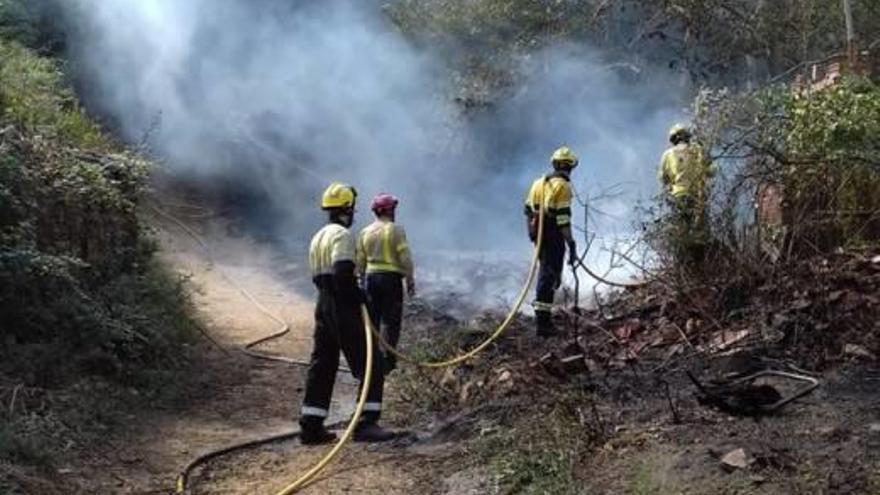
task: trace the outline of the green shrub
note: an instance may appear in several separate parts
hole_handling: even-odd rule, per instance
[[[61,2],[68,2],[72,0],[0,0],[0,38],[13,40],[33,49],[44,55],[58,55],[63,49],[65,44],[64,39],[65,33],[59,7]]]
[[[727,90],[703,90],[695,100],[693,128],[699,141],[721,171],[713,180],[702,249],[696,261],[677,259],[674,249],[684,241],[675,229],[668,228],[669,223],[660,201],[644,212],[642,229],[658,264],[687,288],[695,279],[737,281],[733,285],[744,291],[767,283],[767,277],[779,273],[769,265],[789,263],[847,248],[880,242],[880,85],[864,77],[847,76],[829,87],[805,91],[781,83],[752,92],[734,92]]]
[[[540,0],[444,0],[436,1],[414,0],[396,0],[388,5],[386,12],[398,28],[415,39],[427,39],[458,46],[465,46],[472,50],[530,50],[544,45],[559,37],[580,35],[593,24],[595,10],[592,1],[578,0],[563,2]]]
[[[583,422],[582,411],[592,400],[581,388],[560,389],[554,392],[553,401],[541,404],[539,399],[532,407],[508,412],[501,420],[496,430],[476,440],[475,452],[491,470],[495,479],[495,492],[502,493],[545,494],[575,495],[584,492],[576,475],[581,462],[597,444],[597,432]]]
[[[831,246],[880,237],[880,86],[861,78],[848,78],[836,86],[803,96],[792,96],[786,103],[786,113],[791,117],[785,126],[787,159],[780,174],[786,194],[792,221],[825,226],[823,234],[833,236]]]
[[[190,332],[186,296],[179,283],[152,260],[154,248],[146,237],[136,212],[149,170],[147,162],[116,147],[84,113],[71,90],[65,86],[58,64],[17,44],[0,40],[0,243],[0,372],[23,378],[24,383],[46,387],[61,386],[83,372],[127,380],[139,368],[167,368],[182,354],[175,348]]]
[[[60,138],[74,146],[88,148],[105,148],[103,139],[97,126],[85,115],[72,91],[64,85],[64,76],[57,62],[51,59],[37,56],[21,45],[0,40],[0,102],[3,112],[3,117],[47,139]]]

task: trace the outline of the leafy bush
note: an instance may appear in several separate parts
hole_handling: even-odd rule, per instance
[[[62,18],[59,14],[59,2],[68,0],[0,0],[0,38],[16,41],[45,55],[57,55],[64,49],[64,29],[62,23]]]
[[[435,48],[445,49],[456,56],[502,58],[511,52],[523,53],[559,41],[585,41],[599,49],[615,64],[639,69],[649,65],[666,66],[674,72],[686,74],[696,83],[746,85],[789,70],[800,63],[825,57],[845,44],[843,14],[840,2],[804,2],[800,0],[778,0],[771,2],[748,0],[620,0],[613,2],[602,0],[390,0],[387,9],[388,15],[398,28],[413,39]],[[874,2],[852,2],[856,33],[870,44],[880,28],[880,3]]]
[[[77,147],[107,149],[97,126],[88,119],[80,108],[74,93],[63,84],[63,74],[57,62],[52,59],[34,56],[29,50],[16,43],[1,42],[0,47],[0,79],[3,83],[0,93],[4,117],[33,132],[38,133],[45,139],[60,138]]]
[[[392,21],[405,33],[417,39],[440,41],[441,43],[466,47],[470,50],[497,51],[534,49],[560,37],[581,34],[590,26],[594,13],[593,1],[577,0],[564,2],[541,0],[446,0],[436,1],[414,0],[398,0],[387,6],[387,12]]]
[[[779,230],[772,242],[777,243],[777,254],[812,255],[842,246],[880,239],[880,86],[862,77],[849,77],[829,88],[816,91],[795,91],[786,86],[777,86],[749,94],[731,94],[724,91],[704,92],[697,100],[695,115],[701,140],[714,150],[716,160],[724,164],[727,180],[717,187],[714,221],[719,242],[737,251],[745,251],[743,240],[758,239],[769,230]],[[776,190],[778,214],[766,216],[758,206],[761,191],[772,185]],[[750,231],[759,235],[745,238],[740,234],[756,219],[758,226]]]
[[[820,223],[826,227],[824,234],[832,236],[831,246],[880,237],[880,87],[864,79],[852,78],[832,88],[803,96],[790,98],[785,104],[790,119],[785,128],[788,157],[784,160],[781,181],[789,206],[791,222],[807,225]],[[804,238],[807,232],[794,231],[795,238]]]
[[[181,354],[173,348],[189,331],[184,290],[152,260],[153,247],[145,237],[137,215],[137,203],[143,191],[149,167],[142,159],[117,149],[81,109],[73,93],[65,85],[58,64],[15,43],[0,41],[0,242],[0,370],[23,378],[29,385],[58,386],[84,372],[123,379],[140,366],[166,366]]]

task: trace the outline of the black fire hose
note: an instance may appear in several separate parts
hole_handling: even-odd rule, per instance
[[[592,270],[581,260],[577,260],[577,265],[581,268],[591,277],[599,282],[612,287],[631,289],[642,287],[648,284],[647,281],[632,283],[624,283],[612,281],[596,273]]]
[[[301,432],[300,430],[292,430],[292,431],[272,436],[257,439],[243,443],[239,443],[203,454],[189,462],[178,475],[175,489],[178,494],[186,493],[189,477],[195,468],[216,458],[235,452],[269,444],[298,438]],[[339,421],[326,426],[329,430],[346,424],[346,421]]]

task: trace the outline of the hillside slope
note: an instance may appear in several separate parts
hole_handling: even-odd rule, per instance
[[[166,392],[155,385],[178,372],[188,360],[180,345],[191,339],[193,329],[182,284],[155,262],[153,244],[138,214],[150,165],[103,135],[99,127],[82,111],[73,92],[66,85],[58,62],[39,56],[15,42],[0,39],[0,399],[6,406],[0,412],[0,470],[12,477],[0,476],[0,488],[14,491],[17,481],[54,466],[100,432],[91,427],[117,416],[127,402],[131,406]],[[142,391],[146,397],[134,399]]]

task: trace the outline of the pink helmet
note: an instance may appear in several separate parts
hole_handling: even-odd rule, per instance
[[[372,199],[371,208],[374,212],[380,212],[393,211],[397,207],[399,200],[393,195],[385,193],[380,193]]]

